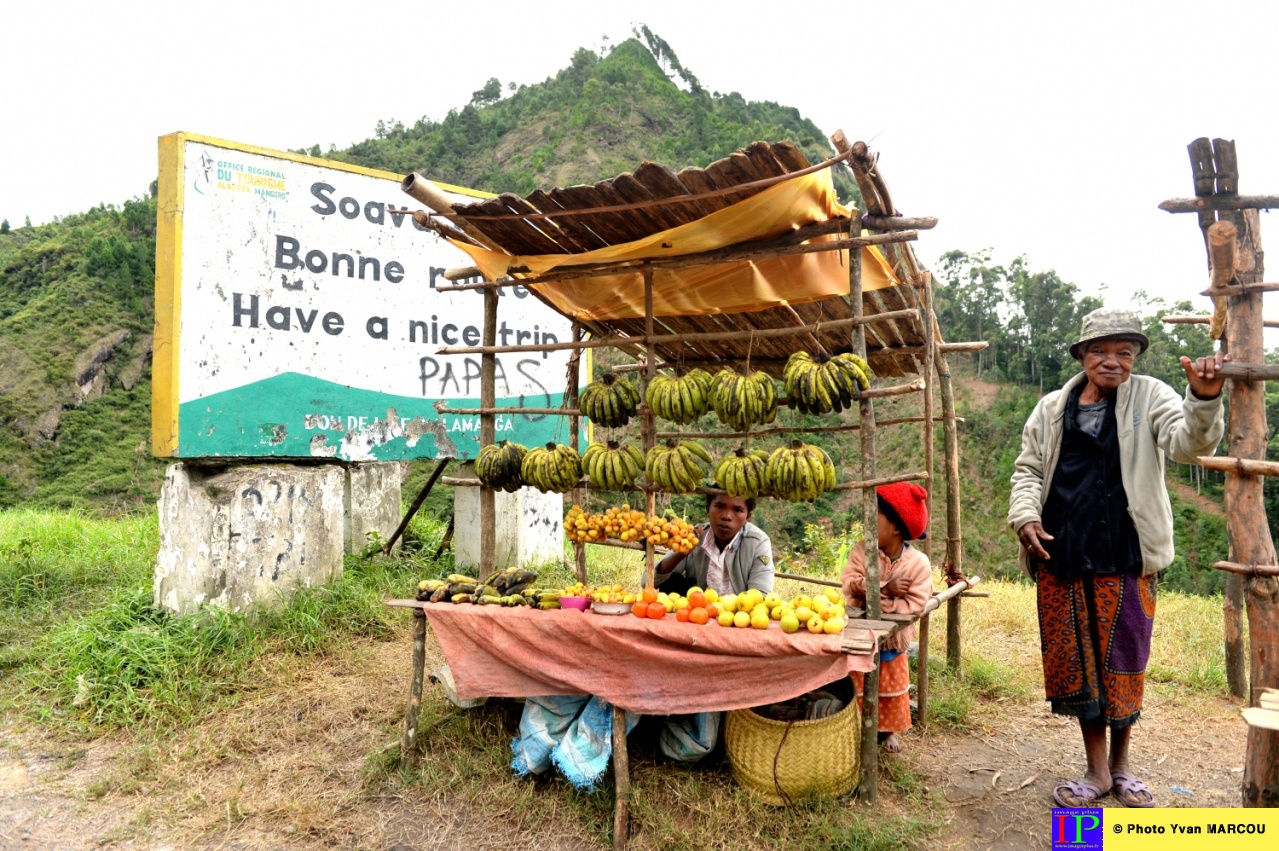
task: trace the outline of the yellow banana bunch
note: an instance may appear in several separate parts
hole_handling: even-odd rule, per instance
[[[525,483],[543,492],[565,493],[577,486],[582,474],[581,460],[576,452],[568,446],[548,442],[545,448],[535,448],[528,451],[524,458],[521,469],[521,475]]]
[[[745,431],[753,425],[772,423],[776,417],[777,407],[776,387],[772,378],[763,372],[756,372],[749,376],[743,376],[730,369],[723,369],[712,379],[710,402],[712,408],[723,423],[739,431]]]
[[[821,493],[831,490],[835,485],[835,468],[827,454],[820,448],[795,439],[788,447],[779,447],[769,457],[766,468],[766,476],[769,493],[794,502],[813,502]]]
[[[740,447],[733,453],[722,458],[715,469],[715,478],[717,486],[732,496],[744,498],[755,498],[768,492],[766,469],[769,455],[765,450],[755,449],[748,452]]]
[[[475,474],[486,487],[511,492],[518,491],[524,484],[521,474],[522,463],[528,450],[525,446],[507,441],[503,441],[482,448],[474,464]]]
[[[687,440],[683,441],[669,440],[663,445],[658,445],[649,450],[646,461],[645,471],[648,482],[664,492],[677,493],[689,493],[701,486],[706,472],[706,466],[712,464],[712,457],[697,441]]]
[[[618,491],[634,485],[636,479],[645,466],[645,459],[641,450],[632,443],[620,443],[611,440],[606,443],[592,442],[582,454],[582,467],[589,479],[591,487],[603,490]]]
[[[860,398],[860,390],[868,388],[870,372],[865,360],[852,353],[842,353],[822,363],[816,362],[808,352],[798,350],[789,358],[783,373],[787,397],[802,414],[825,414],[833,410],[837,413],[852,406],[853,401]]]
[[[660,418],[684,425],[694,422],[708,411],[712,377],[702,369],[693,369],[682,377],[673,377],[659,374],[648,383],[645,399],[648,407]]]
[[[609,428],[624,426],[634,416],[641,397],[632,383],[606,373],[600,380],[589,384],[579,395],[578,407],[594,424]]]

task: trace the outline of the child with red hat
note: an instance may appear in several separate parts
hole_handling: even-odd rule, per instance
[[[915,483],[903,482],[878,487],[876,491],[878,506],[878,552],[881,612],[886,613],[919,615],[932,595],[932,566],[927,556],[906,542],[926,538],[928,525],[927,490]],[[915,634],[913,623],[880,642],[880,661],[878,727],[880,740],[887,752],[896,753],[902,749],[896,734],[911,728],[909,697],[909,666],[906,652]],[[841,578],[845,595],[853,605],[865,606],[865,548],[854,546]],[[860,705],[864,690],[864,674],[854,672],[853,677]]]

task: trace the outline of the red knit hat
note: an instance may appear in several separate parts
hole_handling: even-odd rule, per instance
[[[926,537],[928,524],[927,490],[921,486],[912,482],[902,482],[877,487],[876,492],[881,508],[890,509],[885,512],[905,534],[906,540],[918,540]]]

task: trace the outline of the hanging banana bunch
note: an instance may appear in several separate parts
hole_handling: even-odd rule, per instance
[[[772,423],[776,417],[777,407],[776,387],[772,378],[763,372],[756,372],[748,376],[743,376],[730,369],[723,369],[712,380],[710,403],[712,408],[723,423],[738,431],[745,431],[754,425]]]
[[[793,502],[813,502],[821,493],[831,490],[835,485],[835,468],[828,455],[820,448],[795,439],[788,447],[780,447],[770,455],[766,468],[767,485],[770,493]]]
[[[608,428],[623,427],[634,416],[640,400],[640,395],[632,383],[611,374],[605,374],[600,380],[591,383],[579,394],[578,407],[594,424]]]
[[[648,482],[662,491],[672,493],[689,493],[701,486],[706,473],[706,466],[712,464],[712,458],[702,445],[692,440],[677,441],[669,439],[664,445],[658,444],[648,451],[645,472]]]
[[[548,442],[545,448],[535,448],[528,451],[524,458],[521,469],[521,475],[525,483],[543,492],[566,493],[576,487],[582,475],[581,460],[576,452],[568,446]]]
[[[618,491],[633,486],[638,475],[644,468],[645,459],[641,450],[631,442],[621,443],[611,440],[606,443],[592,442],[582,454],[582,468],[588,477],[591,487],[603,490]]]
[[[680,378],[658,374],[649,382],[645,397],[646,403],[657,417],[683,425],[692,424],[709,410],[709,400],[712,377],[704,370],[695,368]]]
[[[474,469],[477,477],[487,487],[508,492],[518,491],[524,484],[521,472],[522,464],[528,450],[525,446],[512,442],[502,441],[482,448],[474,464]]]
[[[767,493],[767,480],[766,469],[770,454],[761,448],[748,451],[739,447],[735,452],[724,457],[715,468],[715,478],[717,486],[732,496],[744,498],[754,498]]]
[[[783,372],[787,396],[799,412],[807,414],[825,414],[834,411],[838,413],[852,406],[853,401],[860,398],[860,391],[869,387],[869,368],[865,360],[852,353],[843,353],[821,363],[816,362],[808,352],[798,351],[790,356]]]

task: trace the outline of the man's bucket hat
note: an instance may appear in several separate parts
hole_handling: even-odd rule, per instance
[[[1089,343],[1104,339],[1120,339],[1132,341],[1140,346],[1138,354],[1143,353],[1149,346],[1149,338],[1143,333],[1140,320],[1134,312],[1118,308],[1101,308],[1086,315],[1083,320],[1079,340],[1070,346],[1070,354],[1077,360],[1082,360],[1084,347]]]

